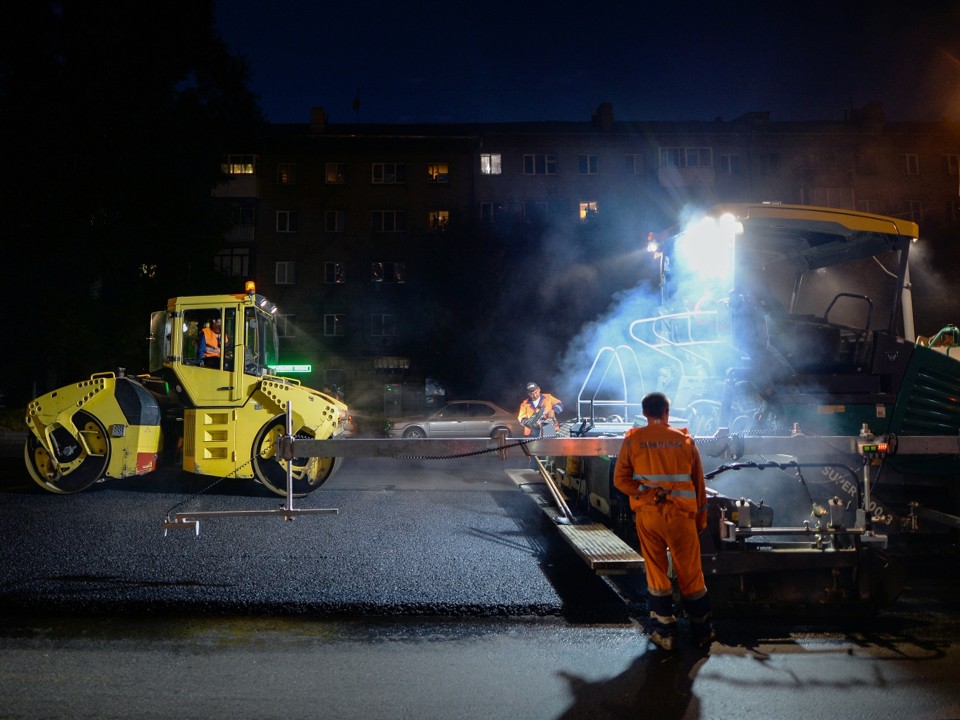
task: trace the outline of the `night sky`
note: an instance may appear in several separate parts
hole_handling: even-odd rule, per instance
[[[843,119],[845,111],[879,99],[889,120],[960,120],[960,0],[923,0],[917,3],[851,0],[797,2],[728,0],[724,2],[525,1],[369,2],[320,3],[315,0],[217,0],[218,28],[230,51],[245,58],[252,72],[252,85],[270,122],[309,122],[311,106],[324,106],[332,122],[354,122],[358,116],[352,107],[359,88],[361,122],[438,123],[543,120],[588,120],[600,101],[612,101],[616,118],[626,120],[729,120],[749,111],[770,111],[772,120]]]

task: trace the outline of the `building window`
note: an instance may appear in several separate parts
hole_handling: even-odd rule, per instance
[[[296,233],[298,230],[298,215],[297,211],[289,210],[281,210],[276,212],[276,231],[279,233]]]
[[[579,174],[584,175],[596,175],[598,172],[598,154],[580,154],[578,157]]]
[[[958,160],[959,156],[955,154],[949,154],[944,157],[946,173],[950,176],[958,176],[958,168],[960,168],[960,164],[958,164]]]
[[[778,154],[774,153],[760,153],[758,158],[759,174],[768,176],[775,175],[779,173],[780,158]]]
[[[741,173],[740,156],[737,154],[721,154],[718,156],[720,173],[724,175],[733,176],[739,176]]]
[[[627,154],[624,156],[625,162],[625,170],[627,175],[643,175],[645,171],[644,168],[644,156],[641,154]]]
[[[295,335],[294,331],[295,325],[294,326],[295,315],[285,314],[277,314],[277,329],[279,337],[290,338],[294,337]]]
[[[226,155],[221,164],[221,170],[224,174],[231,175],[240,175],[255,174],[255,155]]]
[[[238,277],[249,277],[250,273],[250,248],[227,248],[218,252],[214,259],[215,270],[224,275]]]
[[[295,261],[277,261],[275,268],[275,283],[278,285],[291,285],[295,283]]]
[[[523,159],[524,175],[555,175],[557,172],[557,163],[555,154],[524,154]]]
[[[599,212],[599,205],[597,201],[579,202],[579,219],[581,223],[588,223],[597,219]]]
[[[902,156],[905,164],[905,170],[907,175],[919,175],[919,162],[918,155],[914,154],[906,154]]]
[[[433,211],[428,213],[428,226],[431,231],[438,232],[443,232],[447,230],[449,223],[449,211],[443,210],[439,211]]]
[[[278,163],[277,170],[277,183],[280,185],[292,185],[296,184],[297,171],[297,167],[296,163]]]
[[[405,263],[393,262],[373,262],[371,265],[371,274],[370,278],[371,282],[380,283],[405,283]]]
[[[948,201],[946,204],[946,215],[947,219],[953,222],[960,221],[960,201]]]
[[[397,211],[381,210],[383,211],[373,211],[371,228],[372,232],[393,233],[398,233],[406,231],[405,225],[406,215],[405,211]]]
[[[856,203],[856,209],[861,212],[875,214],[879,214],[879,201],[876,199],[858,199]]]
[[[392,314],[370,314],[370,332],[373,337],[392,337],[396,336],[395,316]]]
[[[498,153],[494,154],[480,154],[480,162],[481,174],[488,175],[500,175],[502,171],[502,167],[501,154]]]
[[[428,181],[432,183],[437,183],[444,184],[448,182],[449,169],[447,163],[432,163],[427,165],[428,177]]]
[[[712,148],[706,147],[660,147],[660,167],[712,167]]]
[[[402,184],[406,182],[405,171],[405,164],[393,162],[372,163],[372,171],[371,182],[374,184]]]
[[[704,168],[713,167],[712,152],[712,148],[706,147],[698,148],[685,148],[685,163],[686,167],[702,167]]]
[[[546,220],[547,212],[547,203],[542,201],[523,202],[523,218],[526,223],[531,224],[541,223]]]
[[[922,202],[919,200],[910,200],[907,218],[916,223],[922,223],[923,219],[923,213]]]
[[[854,167],[856,175],[865,176],[874,176],[878,173],[876,156],[871,154],[860,154],[855,156],[854,161]]]
[[[325,166],[325,180],[326,184],[346,184],[346,163],[327,162]]]
[[[341,337],[345,336],[345,315],[341,314],[324,314],[324,335],[328,337]]]
[[[482,202],[480,205],[480,218],[482,223],[486,224],[490,224],[501,217],[504,211],[504,205],[500,202]]]
[[[346,220],[347,214],[345,210],[327,210],[325,213],[325,231],[329,233],[340,233],[346,231]]]
[[[341,262],[331,261],[327,261],[324,265],[324,282],[328,284],[343,284],[346,282],[345,277],[345,264]]]
[[[681,167],[682,165],[683,153],[682,148],[672,147],[660,147],[660,167]]]

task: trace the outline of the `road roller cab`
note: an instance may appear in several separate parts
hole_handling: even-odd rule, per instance
[[[149,373],[132,377],[119,373],[98,373],[89,379],[45,394],[28,404],[26,422],[30,431],[24,451],[28,472],[42,488],[58,493],[74,493],[108,477],[118,478],[150,473],[161,465],[176,464],[184,470],[202,475],[256,479],[281,496],[286,494],[287,463],[276,456],[277,439],[286,431],[284,412],[291,407],[296,436],[325,439],[341,434],[348,409],[342,402],[292,380],[271,374],[279,359],[274,303],[259,295],[251,282],[242,294],[170,298],[166,309],[151,316]],[[301,496],[320,486],[336,468],[335,458],[293,458],[294,493]]]

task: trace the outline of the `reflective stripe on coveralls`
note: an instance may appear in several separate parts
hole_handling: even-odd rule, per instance
[[[628,430],[616,466],[613,484],[629,496],[631,508],[635,514],[638,536],[645,562],[648,590],[652,596],[669,596],[671,592],[667,554],[669,548],[682,596],[692,600],[703,596],[706,591],[702,570],[697,522],[699,512],[705,512],[706,497],[701,461],[692,439],[685,430],[670,427],[664,423],[650,423],[645,427]]]

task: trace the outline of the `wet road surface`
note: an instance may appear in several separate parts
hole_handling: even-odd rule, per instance
[[[705,654],[685,645],[671,656],[651,647],[637,620],[643,614],[627,582],[613,588],[587,571],[544,519],[535,502],[506,475],[504,467],[524,467],[523,459],[476,458],[453,462],[356,460],[299,506],[339,508],[338,514],[285,521],[274,518],[203,520],[199,536],[180,529],[163,536],[162,521],[170,511],[274,508],[283,500],[236,480],[196,496],[210,481],[179,474],[106,483],[76,496],[53,496],[38,490],[14,463],[0,464],[0,610],[0,718],[128,717],[569,718],[714,718],[827,716],[841,718],[960,718],[957,556],[951,546],[910,558],[907,589],[897,603],[877,616],[805,624],[799,619],[721,618],[720,639]]]

